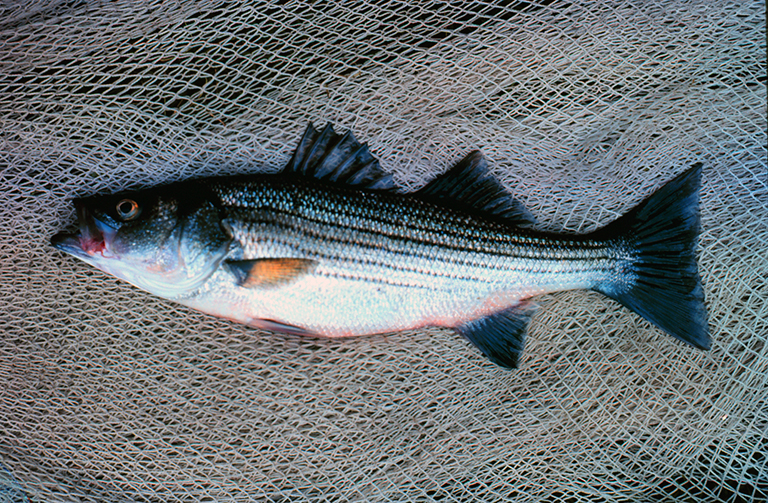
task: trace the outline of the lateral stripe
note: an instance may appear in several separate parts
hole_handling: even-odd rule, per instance
[[[342,238],[308,229],[297,229],[287,224],[270,222],[268,227],[277,227],[283,230],[299,232],[292,241],[285,238],[293,233],[269,233],[261,239],[262,243],[271,243],[275,246],[289,248],[300,256],[324,258],[330,262],[350,263],[402,272],[410,272],[426,276],[449,278],[459,280],[471,280],[492,283],[496,281],[484,277],[479,271],[500,271],[517,272],[540,275],[571,275],[583,273],[599,274],[615,272],[617,267],[616,260],[596,258],[582,261],[582,267],[574,267],[578,263],[571,261],[572,267],[566,270],[548,270],[545,264],[561,261],[557,259],[545,259],[538,261],[522,260],[542,267],[521,267],[520,260],[510,260],[503,263],[489,263],[491,256],[475,261],[458,260],[450,254],[442,253],[443,257],[403,250],[390,250],[385,243],[366,243]],[[374,250],[374,254],[322,252],[328,248],[328,241],[341,245],[353,245],[361,250]],[[426,269],[412,262],[423,258],[427,264],[451,264],[453,270]],[[458,275],[461,268],[475,270],[479,274],[469,275]],[[389,256],[391,260],[377,260],[373,258],[359,258],[355,255],[379,256],[383,258]],[[342,246],[331,247],[341,252]],[[472,252],[477,255],[484,254]],[[404,256],[403,260],[397,259]]]
[[[600,259],[615,259],[609,255],[609,249],[604,243],[599,247],[592,248],[572,249],[564,244],[557,246],[558,241],[541,238],[531,238],[531,243],[516,242],[517,236],[495,234],[497,247],[491,247],[468,240],[464,241],[480,246],[475,247],[447,242],[453,236],[442,231],[435,230],[427,231],[433,234],[445,237],[445,241],[430,240],[428,236],[409,236],[394,232],[387,232],[382,229],[373,229],[360,226],[353,227],[343,223],[328,222],[324,219],[316,219],[277,210],[271,211],[289,219],[301,220],[341,231],[324,233],[315,230],[315,236],[331,239],[338,243],[351,243],[360,245],[364,242],[345,241],[334,237],[338,234],[343,234],[348,231],[356,231],[362,236],[372,236],[366,243],[374,243],[377,237],[383,237],[402,242],[435,247],[457,252],[477,253],[514,259],[581,261]],[[293,229],[303,232],[311,232],[310,227],[299,222],[291,226],[288,222],[280,222],[275,219],[242,219],[249,224],[282,225],[284,229]],[[531,252],[525,253],[525,248],[532,248]],[[591,255],[596,252],[604,252],[597,255]]]

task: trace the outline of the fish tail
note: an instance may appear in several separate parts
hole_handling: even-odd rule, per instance
[[[701,174],[701,164],[697,163],[667,184],[616,221],[593,234],[596,238],[609,239],[630,257],[627,268],[628,276],[623,280],[596,285],[594,289],[614,299],[673,336],[695,347],[706,350],[710,348],[703,290],[698,273],[695,251],[700,224],[698,192]]]

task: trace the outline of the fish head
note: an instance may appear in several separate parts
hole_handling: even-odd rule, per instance
[[[220,220],[217,208],[206,195],[203,187],[182,184],[177,186],[78,199],[74,200],[79,226],[78,232],[57,234],[50,240],[53,246],[99,269],[131,283],[160,297],[173,298],[200,287],[213,273],[226,255],[230,239]]]

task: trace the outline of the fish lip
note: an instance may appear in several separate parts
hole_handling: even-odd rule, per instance
[[[60,232],[51,237],[50,242],[51,246],[61,251],[72,254],[82,254],[84,251],[80,243],[80,233],[72,233]]]
[[[50,244],[55,248],[67,253],[81,258],[92,257],[97,254],[107,257],[108,256],[105,252],[107,248],[104,230],[108,228],[106,225],[95,218],[80,199],[75,199],[74,202],[78,218],[79,230],[74,233],[60,232],[51,237]]]

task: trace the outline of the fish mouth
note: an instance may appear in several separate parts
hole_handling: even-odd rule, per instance
[[[53,236],[50,241],[52,246],[64,252],[80,258],[86,259],[99,255],[106,258],[110,257],[107,241],[115,231],[99,220],[94,217],[81,200],[77,199],[74,202],[78,216],[79,230],[74,233],[61,232]]]

